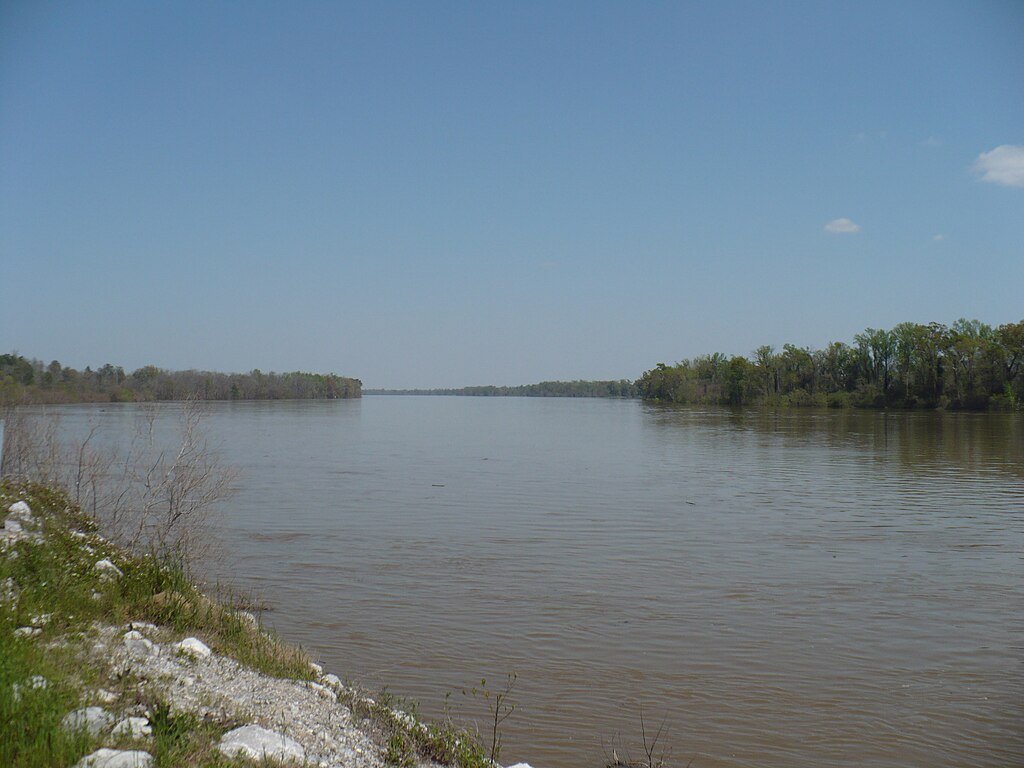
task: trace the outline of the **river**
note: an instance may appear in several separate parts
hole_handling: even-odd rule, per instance
[[[489,743],[488,708],[513,672],[515,711],[502,726],[504,763],[527,760],[539,768],[604,765],[611,756],[643,758],[642,729],[671,766],[779,768],[1024,765],[1024,419],[1019,415],[670,409],[625,400],[367,396],[360,401],[212,403],[204,425],[228,463],[240,468],[239,490],[220,516],[217,579],[260,596],[271,609],[262,617],[284,637],[311,650],[330,672],[419,701],[424,713],[477,722]],[[123,430],[137,406],[74,406],[57,409],[70,424],[94,421]],[[485,679],[491,699],[471,691]]]

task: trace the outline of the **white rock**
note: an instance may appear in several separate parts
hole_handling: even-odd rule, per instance
[[[94,567],[101,572],[104,577],[111,578],[115,578],[123,576],[123,572],[110,560],[105,558],[96,562]]]
[[[340,678],[333,674],[325,674],[322,679],[325,684],[332,687],[338,688],[342,688],[343,684]]]
[[[133,630],[126,633],[123,638],[123,642],[130,654],[137,657],[144,657],[153,654],[154,644],[137,631]]]
[[[509,768],[533,768],[527,763],[518,763],[508,767]]]
[[[30,690],[35,689],[45,689],[49,687],[49,681],[41,675],[33,675],[25,684],[13,683],[11,688],[13,697],[15,701],[20,701],[21,697],[21,691],[26,689]]]
[[[324,671],[323,667],[317,663],[311,662],[310,667],[315,674],[319,676],[323,675]]]
[[[5,602],[16,602],[18,595],[18,589],[13,577],[7,577],[0,585],[0,601]]]
[[[7,511],[11,516],[24,518],[32,516],[31,510],[28,504],[24,501],[17,501],[9,506]]]
[[[228,756],[242,755],[257,760],[266,758],[282,760],[296,760],[300,762],[305,761],[305,750],[299,743],[281,734],[268,730],[257,725],[247,725],[228,732],[223,735],[218,746],[219,751]]]
[[[237,613],[238,616],[249,623],[254,625],[258,624],[257,618],[253,613],[243,610],[239,610]]]
[[[175,644],[175,647],[178,651],[196,658],[206,658],[210,656],[212,652],[208,646],[198,639],[194,637],[189,637]]]
[[[32,617],[30,620],[31,625],[35,627],[40,627],[44,626],[49,623],[52,617],[52,613],[48,613],[46,614],[42,614]]]
[[[154,623],[134,621],[129,624],[128,626],[130,630],[153,632],[157,632],[158,628]]]
[[[410,714],[397,709],[391,709],[390,712],[395,719],[409,729],[415,729],[421,727],[417,720]]]
[[[37,635],[41,633],[41,628],[26,626],[15,628],[14,633],[15,636],[27,636],[29,637]]]
[[[318,693],[323,698],[333,701],[337,701],[337,694],[324,685],[311,681],[307,683],[308,687]]]
[[[86,756],[77,763],[75,768],[149,768],[154,760],[148,752],[131,750],[118,750],[106,748],[102,748]]]
[[[62,724],[65,729],[71,731],[86,730],[90,735],[97,736],[110,728],[113,723],[113,716],[102,708],[94,705],[73,711],[63,718]]]
[[[112,735],[120,737],[125,736],[134,739],[138,739],[152,735],[152,728],[147,718],[143,717],[127,717],[116,724],[112,730]]]
[[[111,704],[117,700],[117,694],[105,689],[98,689],[95,694],[95,698],[106,704]]]
[[[3,528],[10,534],[20,534],[26,529],[35,527],[38,521],[33,516],[28,506],[23,502],[19,502],[11,505],[8,509],[9,513],[3,523]]]

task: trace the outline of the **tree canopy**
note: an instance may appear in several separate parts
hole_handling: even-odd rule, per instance
[[[119,402],[181,400],[193,397],[204,400],[251,400],[352,398],[361,396],[361,381],[336,375],[299,372],[281,373],[264,373],[257,369],[241,374],[233,374],[193,370],[171,371],[148,365],[127,374],[122,367],[108,363],[95,370],[88,366],[80,371],[54,360],[48,364],[12,353],[0,355],[0,403],[27,403]]]
[[[896,408],[941,408],[975,410],[1010,410],[1024,408],[1024,320],[994,328],[976,320],[960,319],[951,325],[902,323],[889,330],[869,328],[854,337],[852,344],[834,341],[821,351],[785,344],[780,352],[770,346],[760,346],[749,358],[716,353],[682,361],[671,366],[660,363],[642,375],[635,385],[643,399],[662,402],[737,405],[762,404],[805,406]]]

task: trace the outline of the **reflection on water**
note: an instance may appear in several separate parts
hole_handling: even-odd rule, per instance
[[[442,714],[446,692],[456,715],[483,718],[483,703],[459,692],[486,678],[492,688],[515,670],[519,708],[506,725],[504,762],[526,759],[549,768],[602,764],[612,748],[639,757],[639,712],[664,725],[673,763],[698,766],[1000,766],[1024,764],[1024,611],[1024,422],[1019,416],[670,409],[620,401],[369,397],[357,402],[218,404],[208,423],[232,463],[243,466],[242,491],[229,508],[221,530],[230,561],[217,575],[258,591],[276,610],[267,616],[284,636],[314,650],[331,670],[420,700],[427,713]],[[69,421],[96,418],[94,408],[67,408]],[[120,424],[131,409],[108,408],[104,417]]]

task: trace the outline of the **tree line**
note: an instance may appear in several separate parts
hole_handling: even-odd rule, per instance
[[[166,401],[196,398],[203,400],[255,400],[356,398],[361,396],[361,381],[336,375],[299,372],[281,373],[264,373],[256,369],[242,375],[193,370],[171,371],[149,365],[128,373],[122,368],[108,363],[95,370],[88,366],[83,370],[67,367],[55,360],[49,364],[13,353],[0,355],[0,404],[45,403]]]
[[[621,380],[573,381],[546,381],[534,384],[515,386],[495,386],[491,385],[441,389],[416,389],[396,390],[374,389],[366,390],[366,394],[411,395],[437,395],[493,397],[510,396],[541,397],[567,397],[632,398],[637,396],[636,384],[626,379]]]
[[[882,408],[940,408],[974,410],[1011,410],[1024,408],[1024,320],[995,328],[975,320],[961,319],[950,325],[902,323],[889,330],[868,328],[853,338],[853,343],[833,342],[820,351],[785,344],[780,352],[768,345],[757,348],[751,357],[709,354],[669,366],[661,362],[635,382],[640,398],[653,401],[691,404],[810,406]]]

